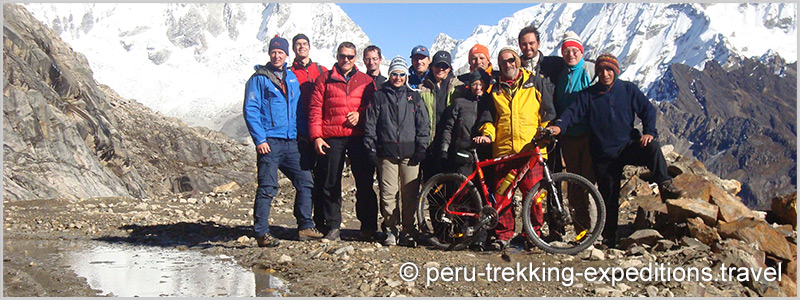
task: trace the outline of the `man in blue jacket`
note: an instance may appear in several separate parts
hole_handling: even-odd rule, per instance
[[[270,62],[266,66],[257,65],[254,73],[246,83],[243,115],[250,134],[256,147],[257,155],[257,175],[258,187],[256,192],[254,208],[254,227],[259,247],[276,247],[280,242],[269,233],[269,217],[271,202],[278,190],[277,172],[279,168],[291,181],[296,190],[294,214],[298,224],[298,240],[318,239],[323,236],[315,227],[312,218],[312,206],[311,193],[313,186],[312,176],[309,170],[303,170],[300,165],[300,157],[297,141],[297,109],[300,98],[300,86],[296,77],[285,62],[288,52],[289,44],[287,40],[277,36],[270,40],[269,47]]]
[[[608,53],[600,55],[595,64],[595,71],[599,82],[578,93],[575,100],[549,128],[557,135],[585,118],[588,122],[592,134],[589,142],[591,154],[598,183],[598,189],[605,201],[607,212],[606,225],[603,232],[603,243],[609,247],[616,247],[620,182],[624,165],[633,165],[646,166],[653,172],[653,181],[658,184],[662,199],[680,197],[685,193],[672,185],[672,179],[667,172],[667,166],[659,143],[654,139],[657,135],[656,124],[657,111],[635,84],[617,79],[620,72],[616,57]],[[642,120],[643,134],[633,127],[636,116]]]

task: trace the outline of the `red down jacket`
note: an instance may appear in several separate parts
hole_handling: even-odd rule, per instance
[[[375,87],[372,77],[360,71],[354,66],[354,73],[349,81],[345,81],[344,77],[339,74],[338,68],[335,64],[331,70],[321,75],[315,81],[315,87],[309,105],[309,131],[311,140],[319,138],[358,136],[364,134],[364,113],[375,92]],[[348,126],[346,114],[357,111],[360,115],[360,120],[356,127]]]

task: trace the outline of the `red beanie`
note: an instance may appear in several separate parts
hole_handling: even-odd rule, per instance
[[[561,48],[562,52],[566,47],[574,47],[578,48],[581,52],[582,53],[584,53],[584,48],[581,43],[579,36],[574,32],[573,31],[569,31],[564,34],[564,35]]]

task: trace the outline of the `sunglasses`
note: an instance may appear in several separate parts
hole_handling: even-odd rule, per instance
[[[435,66],[440,69],[446,70],[450,68],[450,66],[444,63],[441,63],[436,65]]]
[[[505,63],[508,64],[514,64],[516,63],[516,59],[515,57],[511,57],[511,58],[505,60],[501,60]]]
[[[349,55],[339,54],[336,56],[340,59],[344,59],[351,60],[355,59],[355,55]]]
[[[405,73],[392,73],[391,72],[390,77],[398,77],[403,78],[407,76],[407,74]]]

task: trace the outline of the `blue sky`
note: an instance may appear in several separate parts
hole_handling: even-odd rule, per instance
[[[495,3],[491,4],[477,3],[405,3],[401,4],[391,3],[337,3],[354,22],[361,27],[373,43],[381,48],[384,59],[390,59],[397,55],[401,55],[407,59],[412,48],[418,44],[430,46],[439,33],[444,33],[456,39],[466,39],[477,25],[496,25],[499,20],[510,15],[519,10],[536,5],[532,3]]]

